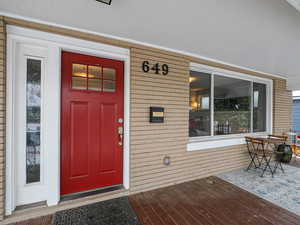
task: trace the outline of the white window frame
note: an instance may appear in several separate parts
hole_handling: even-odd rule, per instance
[[[232,71],[209,66],[195,63],[190,63],[190,71],[201,72],[206,73],[211,75],[211,113],[211,135],[209,136],[190,137],[187,147],[187,151],[205,150],[207,149],[237,145],[245,143],[244,138],[246,136],[265,136],[272,133],[273,127],[273,80],[265,78],[258,77],[246,74]],[[266,114],[266,132],[257,132],[237,134],[223,135],[218,135],[214,136],[213,132],[214,132],[214,78],[216,75],[244,80],[252,82],[251,85],[255,82],[265,84],[266,86],[266,95],[267,101]],[[252,99],[251,102],[251,120],[253,120],[253,114]],[[253,130],[253,122],[251,122],[251,130]]]

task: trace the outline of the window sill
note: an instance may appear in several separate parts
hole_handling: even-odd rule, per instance
[[[230,146],[246,144],[244,136],[258,136],[263,137],[261,136],[265,136],[269,133],[254,133],[250,134],[245,134],[242,136],[240,135],[228,137],[221,136],[223,137],[211,137],[201,138],[197,140],[190,139],[190,141],[187,145],[187,150],[188,152],[201,150],[205,150],[218,148]]]

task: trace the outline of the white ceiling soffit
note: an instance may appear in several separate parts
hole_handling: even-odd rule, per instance
[[[287,0],[287,2],[288,2],[298,10],[300,11],[300,0]]]

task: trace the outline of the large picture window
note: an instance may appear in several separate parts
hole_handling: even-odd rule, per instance
[[[190,73],[190,100],[189,123],[189,137],[213,136],[243,134],[257,132],[267,132],[267,85],[250,79],[244,79],[233,76],[221,75],[213,73],[192,71]]]

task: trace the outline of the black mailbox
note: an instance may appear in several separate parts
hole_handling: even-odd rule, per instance
[[[160,107],[150,107],[150,123],[163,123],[164,121],[164,108]]]

